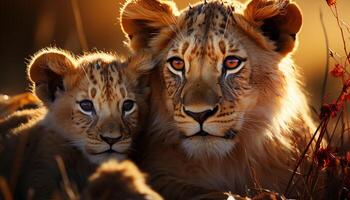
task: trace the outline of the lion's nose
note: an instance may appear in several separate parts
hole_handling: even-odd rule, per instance
[[[119,141],[122,137],[123,136],[113,137],[106,137],[102,135],[100,135],[100,138],[107,143],[107,144],[112,145]]]
[[[207,119],[211,116],[213,116],[218,110],[218,106],[214,107],[213,109],[201,111],[202,112],[193,112],[189,110],[186,110],[184,107],[184,112],[195,120],[199,123],[201,124]]]

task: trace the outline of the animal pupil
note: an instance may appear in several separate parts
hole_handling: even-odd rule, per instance
[[[172,67],[176,70],[180,71],[183,70],[184,66],[184,62],[181,58],[175,57],[171,57],[173,58],[168,59],[169,64],[170,62],[171,67]]]
[[[123,103],[123,107],[122,108],[124,112],[130,111],[133,107],[134,106],[134,102],[131,100],[127,100]]]
[[[224,66],[228,69],[233,69],[239,66],[241,62],[239,58],[233,56],[229,56],[225,59],[224,64]]]
[[[93,111],[94,107],[93,108],[93,103],[89,100],[84,100],[79,103],[79,104],[81,108],[85,111],[89,112]]]

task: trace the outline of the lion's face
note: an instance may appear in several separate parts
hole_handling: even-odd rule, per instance
[[[145,103],[146,95],[143,95],[143,88],[138,88],[136,71],[132,71],[134,66],[128,66],[130,62],[124,62],[111,54],[97,53],[95,54],[89,54],[80,58],[75,64],[72,60],[72,67],[68,70],[69,74],[63,76],[63,83],[58,82],[54,89],[53,95],[48,105],[49,126],[63,134],[69,143],[79,149],[93,162],[99,163],[110,158],[125,159],[130,150],[132,138],[138,131],[141,109]],[[36,82],[34,77],[36,92],[40,92],[40,81]],[[35,70],[35,62],[32,66],[31,70]],[[142,61],[138,63],[142,65]]]
[[[293,25],[292,31],[286,35],[272,19],[271,26],[276,26],[275,34],[270,35],[271,27],[264,27],[260,24],[268,24],[267,18],[273,16],[279,17],[280,8],[268,1],[253,0],[247,7],[244,14],[238,11],[241,5],[236,5],[214,1],[207,3],[202,3],[187,9],[178,14],[170,4],[161,4],[156,11],[162,14],[159,20],[149,24],[150,28],[158,31],[146,46],[153,48],[160,60],[161,72],[160,76],[164,83],[167,110],[171,114],[180,134],[181,144],[188,155],[199,157],[203,155],[223,157],[228,154],[244,135],[245,129],[259,123],[259,118],[255,115],[265,109],[271,112],[270,106],[280,94],[276,88],[283,83],[283,75],[279,68],[279,64],[285,54],[293,49],[295,36],[294,29],[299,30],[300,24]],[[131,3],[124,8],[124,16],[122,12],[122,24],[131,39],[131,46],[136,49],[143,44],[139,41],[142,35],[137,32],[136,23],[140,13],[133,9],[133,4]],[[139,6],[149,10],[158,6],[150,1],[139,0]],[[265,7],[276,6],[269,16],[264,16],[255,10]],[[254,17],[267,21],[254,24]],[[280,4],[286,10],[290,4],[286,2]],[[157,23],[163,22],[167,25],[159,25],[159,31],[155,28]],[[279,44],[272,45],[271,41],[281,40]],[[142,25],[147,26],[146,22],[142,20]],[[254,16],[257,12],[260,16]]]
[[[163,70],[163,76],[165,83],[168,96],[173,104],[169,106],[169,110],[173,110],[173,116],[180,133],[183,137],[182,144],[192,154],[207,152],[205,153],[225,154],[233,148],[235,136],[240,131],[249,111],[254,105],[257,99],[258,93],[250,80],[252,73],[249,57],[244,47],[238,40],[239,34],[232,34],[224,36],[219,30],[224,31],[224,26],[221,30],[219,23],[218,31],[209,31],[207,38],[204,37],[202,28],[193,32],[185,38],[175,40],[167,53],[167,61],[164,65]],[[197,27],[200,22],[196,21],[193,26]],[[197,19],[202,17],[198,15]]]

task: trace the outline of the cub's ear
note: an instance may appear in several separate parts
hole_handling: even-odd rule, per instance
[[[260,29],[266,37],[275,42],[276,51],[283,55],[287,54],[292,51],[295,45],[296,39],[296,35],[299,31],[301,27],[302,23],[302,15],[297,5],[292,3],[288,0],[251,0],[248,4],[244,12],[244,15],[248,22]]]
[[[50,49],[45,49],[37,53],[31,60],[28,66],[28,73],[29,79],[33,85],[33,91],[46,105],[54,102],[58,94],[68,89],[73,83],[72,77],[75,66],[75,60],[70,54],[58,49],[52,48],[48,48]]]
[[[125,4],[121,10],[120,17],[120,21],[123,32],[128,36],[129,40],[129,45],[132,49],[136,51],[140,49],[150,47],[150,43],[153,37],[160,33],[161,29],[176,23],[176,16],[178,13],[175,3],[169,0],[127,0]]]

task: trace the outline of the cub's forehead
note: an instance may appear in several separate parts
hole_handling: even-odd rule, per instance
[[[91,54],[87,54],[79,58],[78,65],[80,67],[90,68],[94,68],[94,66],[97,70],[101,70],[100,69],[98,65],[105,68],[109,66],[116,65],[115,67],[122,68],[123,66],[124,59],[117,56],[117,55],[105,53],[89,53]]]
[[[97,80],[99,78],[103,81],[101,82],[106,82],[109,80],[116,79],[119,84],[123,79],[124,69],[125,65],[123,59],[111,54],[103,53],[95,53],[93,54],[89,54],[84,56],[79,59],[79,63],[78,66],[89,79],[89,80],[93,81],[95,85]]]
[[[114,101],[123,98],[127,96],[127,88],[128,82],[127,77],[125,73],[125,68],[126,66],[124,60],[114,55],[102,53],[97,53],[84,56],[79,59],[78,69],[81,73],[81,80],[80,89],[86,89],[81,92],[86,93],[93,98],[97,97],[103,99],[107,101]]]

